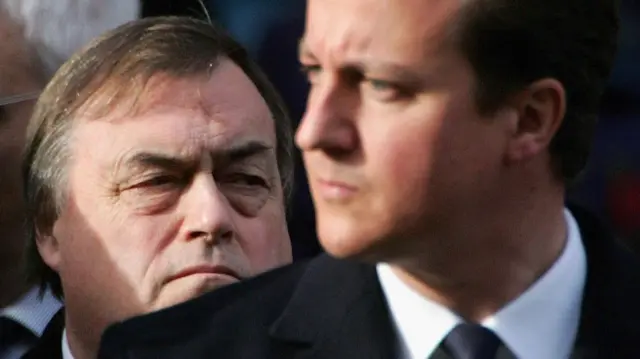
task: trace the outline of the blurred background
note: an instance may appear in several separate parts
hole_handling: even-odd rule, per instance
[[[605,99],[589,165],[582,176],[569,190],[569,201],[585,206],[595,212],[622,238],[640,253],[640,0],[622,0],[622,33],[619,52],[613,75]],[[299,69],[297,58],[297,45],[304,28],[305,0],[203,0],[212,19],[220,24],[247,48],[256,61],[260,64],[282,95],[289,108],[293,120],[296,125],[303,113],[306,100],[307,84]],[[289,226],[296,259],[316,255],[320,250],[316,239],[313,207],[308,191],[302,164],[299,160],[296,176],[297,186],[289,220]],[[198,0],[155,0],[146,2],[143,8],[143,15],[181,14],[204,18],[204,12]]]

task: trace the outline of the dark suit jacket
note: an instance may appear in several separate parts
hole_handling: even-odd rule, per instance
[[[278,358],[394,358],[396,339],[374,266],[333,259],[324,254],[315,259],[282,268],[245,282],[224,288],[166,310],[127,321],[109,328],[103,337],[100,358],[238,358],[247,359]],[[572,358],[640,359],[640,267],[635,257],[615,242],[613,238],[588,215],[574,209],[573,214],[578,220],[587,252],[588,270],[580,327]]]
[[[23,355],[22,359],[62,359],[62,336],[65,325],[64,318],[64,309],[60,309],[51,319],[37,343],[30,351]]]

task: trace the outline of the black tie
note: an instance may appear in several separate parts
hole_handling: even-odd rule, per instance
[[[10,318],[6,317],[0,317],[0,354],[12,346],[20,343],[25,342],[32,340],[36,338],[35,334],[21,324]]]
[[[495,359],[501,340],[490,330],[482,326],[475,324],[458,324],[448,335],[444,341],[444,345],[455,359]]]

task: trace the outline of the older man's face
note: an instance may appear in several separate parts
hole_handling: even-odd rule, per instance
[[[208,291],[260,273],[291,261],[291,250],[286,225],[282,191],[275,152],[276,144],[274,125],[269,109],[256,88],[238,66],[224,59],[212,75],[179,80],[158,76],[152,79],[140,103],[140,110],[133,115],[98,119],[79,119],[71,139],[72,159],[68,165],[67,200],[51,236],[41,239],[40,250],[45,261],[61,275],[67,310],[99,316],[99,326],[130,315],[160,309],[189,299]]]
[[[24,237],[23,230],[24,212],[20,176],[20,157],[25,135],[25,130],[33,105],[33,100],[0,106],[0,280],[0,287],[7,291],[10,284],[6,282],[22,277],[18,275],[24,246]],[[0,101],[11,96],[30,93],[39,89],[40,84],[37,77],[29,66],[29,56],[26,45],[22,38],[19,27],[15,26],[5,14],[0,11],[0,42],[2,48],[0,52]]]

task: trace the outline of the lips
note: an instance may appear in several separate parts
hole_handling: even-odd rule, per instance
[[[326,180],[320,179],[318,181],[320,185],[324,186],[340,188],[345,190],[354,191],[357,189],[356,187],[348,184],[344,182],[330,180]]]
[[[317,180],[316,193],[326,200],[333,201],[339,201],[339,202],[347,200],[354,196],[358,190],[358,188],[344,182],[329,180]]]
[[[179,279],[193,275],[202,274],[222,275],[232,277],[238,280],[242,278],[234,271],[228,267],[220,265],[198,265],[196,266],[188,267],[173,275],[168,278],[165,282],[166,283]]]

